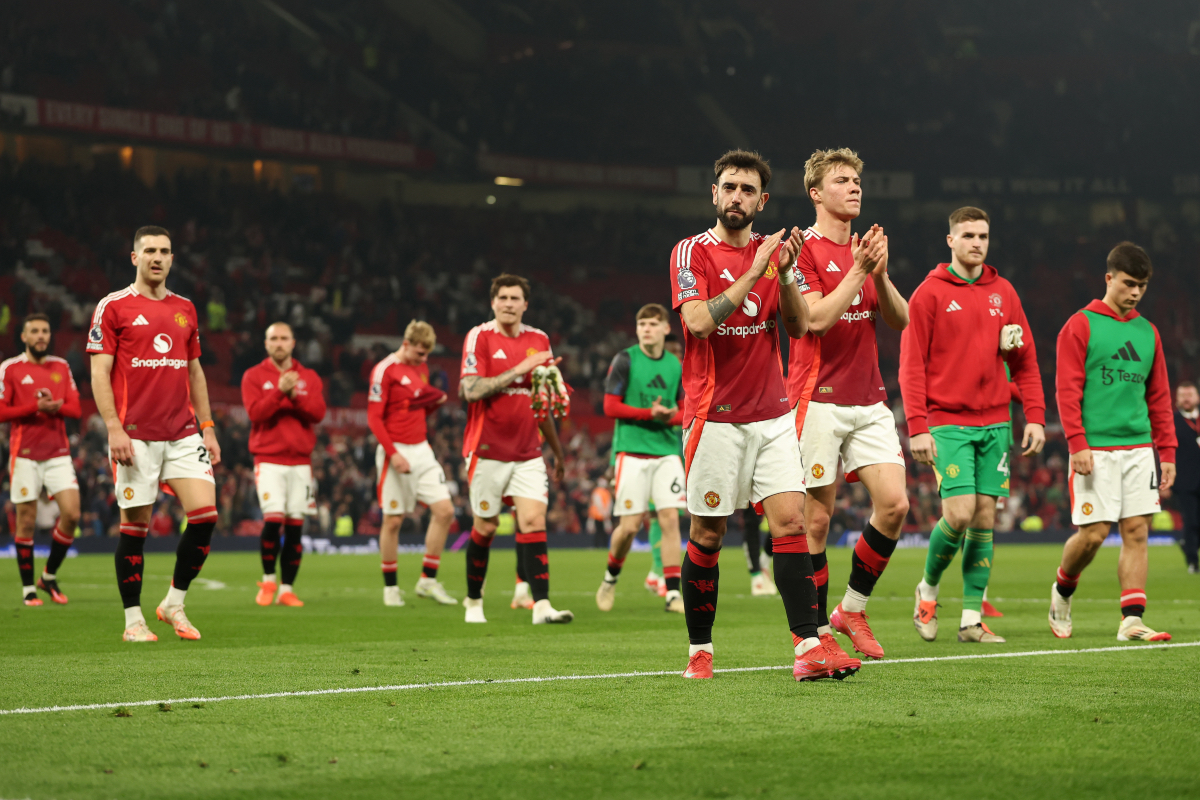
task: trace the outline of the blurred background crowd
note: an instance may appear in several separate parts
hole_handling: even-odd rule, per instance
[[[296,358],[322,375],[331,407],[313,460],[319,508],[313,531],[332,536],[378,530],[374,449],[363,412],[367,377],[412,318],[433,322],[440,341],[430,364],[434,382],[454,392],[463,334],[490,318],[487,285],[502,270],[526,275],[535,285],[527,322],[547,331],[575,394],[563,437],[568,452],[567,479],[551,489],[550,528],[582,533],[610,468],[609,426],[601,415],[603,378],[614,352],[633,343],[633,315],[644,302],[668,302],[667,258],[675,242],[711,224],[706,184],[657,195],[642,188],[520,185],[483,170],[488,153],[665,170],[706,163],[731,145],[750,144],[793,173],[815,146],[854,146],[872,170],[908,175],[909,190],[866,193],[860,228],[878,222],[890,235],[890,276],[906,296],[946,254],[945,216],[970,201],[993,214],[991,262],[1015,284],[1030,317],[1050,408],[1049,445],[1040,457],[1013,459],[1012,492],[997,529],[1068,528],[1067,455],[1053,406],[1054,338],[1069,315],[1102,292],[1104,256],[1115,242],[1129,238],[1147,247],[1157,270],[1142,311],[1160,327],[1172,380],[1196,379],[1200,345],[1193,307],[1200,288],[1200,108],[1197,104],[1200,12],[1187,2],[1089,4],[1093,27],[1064,36],[1058,21],[1079,4],[1019,3],[1024,13],[944,0],[922,6],[853,2],[801,11],[790,3],[614,2],[603,15],[572,2],[468,0],[437,4],[328,0],[178,2],[174,0],[12,0],[0,21],[0,357],[17,354],[20,320],[34,310],[51,315],[57,353],[67,359],[86,399],[91,394],[83,337],[97,299],[131,282],[130,235],[142,223],[168,226],[177,252],[169,286],[196,304],[224,459],[217,472],[221,533],[254,535],[259,521],[246,419],[237,391],[242,373],[263,358],[263,328],[287,320],[297,334]],[[254,152],[152,147],[118,137],[67,133],[37,136],[2,93],[410,143],[433,153],[433,167],[415,175],[345,165],[273,162]],[[71,429],[84,503],[83,535],[111,535],[117,519],[103,426],[87,418]],[[451,401],[431,419],[431,439],[447,473],[462,527],[469,524],[461,451],[464,408]],[[932,472],[909,465],[910,531],[927,531],[940,515]],[[757,228],[812,223],[813,211],[802,193],[784,191],[783,178]],[[879,334],[881,369],[904,438],[897,374],[898,336],[884,329]],[[860,529],[870,510],[861,487],[841,493],[835,531]],[[854,16],[856,44],[809,33],[835,25],[835,14]],[[163,499],[152,531],[177,530],[179,510]],[[7,431],[0,431],[0,494],[7,505]]]

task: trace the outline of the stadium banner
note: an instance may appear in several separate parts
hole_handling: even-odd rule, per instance
[[[124,109],[0,93],[0,118],[29,127],[75,131],[103,135],[135,138],[155,142],[214,148],[239,149],[302,158],[359,162],[409,169],[430,169],[434,163],[434,153],[404,142],[364,139],[356,137],[280,128],[264,125],[214,120],[132,109]]]

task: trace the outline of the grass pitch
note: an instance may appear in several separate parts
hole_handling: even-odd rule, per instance
[[[0,710],[394,685],[671,670],[672,675],[399,689],[328,695],[227,700],[0,716],[0,798],[347,798],[792,797],[833,793],[856,798],[1128,796],[1131,782],[1153,797],[1200,797],[1200,647],[1044,655],[1016,658],[907,662],[900,659],[1024,651],[1114,647],[1118,615],[1115,549],[1103,549],[1076,592],[1074,639],[1054,640],[1045,618],[1059,547],[1000,545],[990,594],[1007,616],[990,622],[1009,644],[989,647],[955,642],[962,581],[955,565],[943,581],[942,635],[935,644],[920,641],[911,625],[912,589],[920,577],[924,551],[898,550],[871,601],[872,624],[889,657],[846,681],[796,684],[787,670],[727,672],[708,682],[683,681],[687,642],[683,621],[640,587],[650,557],[634,553],[626,564],[613,612],[601,614],[591,599],[605,567],[599,551],[551,551],[553,601],[576,612],[573,625],[532,627],[529,612],[508,609],[513,552],[494,552],[485,626],[466,626],[460,606],[442,607],[412,595],[420,557],[400,556],[407,607],[383,607],[375,557],[307,555],[296,586],[305,608],[260,608],[253,603],[259,560],[252,554],[213,554],[202,575],[224,588],[193,587],[187,608],[204,639],[182,642],[158,622],[158,644],[126,645],[110,556],[71,558],[59,572],[69,606],[21,607],[12,562],[2,562],[7,618],[0,628]],[[779,598],[752,598],[740,548],[725,551],[715,639],[717,668],[786,666],[793,656]],[[1200,584],[1173,548],[1151,548],[1148,623],[1184,642],[1200,641]],[[167,587],[173,556],[147,557],[145,608],[149,617]],[[848,577],[850,551],[831,550],[831,605]],[[463,554],[446,557],[441,577],[454,594],[463,595]]]

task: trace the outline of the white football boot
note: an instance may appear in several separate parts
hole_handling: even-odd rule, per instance
[[[547,599],[538,601],[534,604],[532,619],[533,624],[560,623],[570,623],[574,618],[573,613],[568,610],[558,611],[551,606],[550,601]]]
[[[383,592],[383,602],[385,606],[397,607],[401,607],[405,605],[404,600],[402,599],[400,590],[398,586],[385,586]]]
[[[474,599],[467,597],[462,602],[465,609],[465,622],[470,623],[486,623],[487,621],[484,615],[482,599]]]
[[[415,593],[418,597],[432,599],[438,603],[444,605],[453,605],[457,604],[457,600],[448,594],[442,583],[435,578],[422,576],[418,581],[415,588]]]
[[[1048,617],[1051,630],[1055,638],[1070,638],[1072,634],[1071,597],[1062,598],[1057,589],[1057,581],[1052,586],[1050,607]]]

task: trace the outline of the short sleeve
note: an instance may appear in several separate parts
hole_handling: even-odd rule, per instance
[[[368,402],[383,402],[385,398],[384,385],[386,380],[387,372],[386,362],[382,362],[373,369],[368,394]]]
[[[460,377],[477,376],[487,376],[490,363],[485,342],[481,341],[481,331],[478,327],[470,331],[464,343]]]
[[[691,238],[678,243],[671,255],[671,274],[672,308],[679,309],[683,303],[693,300],[709,300],[707,284],[706,266],[707,260],[703,247]]]
[[[102,354],[115,355],[119,330],[118,312],[114,307],[114,303],[101,301],[94,313],[91,329],[89,329],[86,349],[89,354]]]
[[[799,289],[802,294],[814,292],[823,292],[823,286],[821,282],[820,275],[817,270],[811,245],[806,241],[797,258],[796,267],[799,271]]]
[[[622,350],[614,356],[605,379],[605,393],[623,398],[628,387],[631,364],[631,359],[628,351]]]
[[[199,359],[201,355],[200,334],[198,320],[198,316],[194,305],[189,302],[189,306],[191,313],[191,320],[193,324],[193,330],[188,343],[188,361]]]

